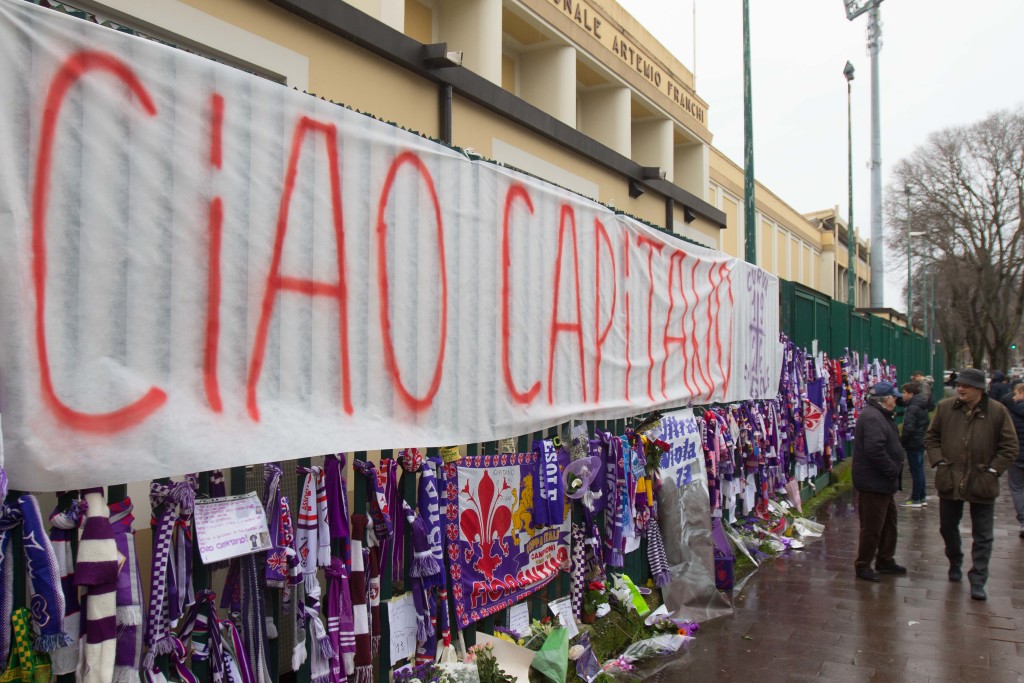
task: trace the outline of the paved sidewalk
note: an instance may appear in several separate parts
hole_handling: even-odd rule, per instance
[[[969,513],[960,527],[964,537],[965,579],[957,584],[946,579],[947,564],[938,530],[938,500],[933,494],[925,508],[899,510],[899,538],[895,560],[909,568],[908,576],[883,576],[879,584],[854,578],[858,523],[851,493],[821,507],[816,518],[827,526],[824,536],[801,550],[765,563],[734,598],[736,614],[704,624],[693,647],[651,680],[736,681],[752,682],[821,680],[840,681],[982,681],[992,683],[1024,681],[1024,539],[1020,538],[1006,481],[996,507],[996,538],[985,602],[970,600],[966,571],[970,565]],[[905,493],[898,493],[897,503],[907,498]]]

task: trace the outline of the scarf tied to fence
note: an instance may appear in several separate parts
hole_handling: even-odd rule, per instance
[[[108,683],[112,680],[115,666],[117,641],[116,598],[120,568],[125,559],[118,551],[116,540],[109,519],[109,510],[105,502],[102,488],[82,490],[88,507],[78,549],[75,577],[75,586],[84,586],[85,635],[84,656],[81,678],[85,683]]]
[[[330,565],[331,556],[327,498],[323,469],[317,466],[296,468],[297,473],[306,475],[302,491],[296,522],[296,545],[307,594],[319,588],[316,574],[318,566],[325,567]]]
[[[55,508],[50,517],[51,526],[50,537],[61,579],[61,585],[65,603],[64,619],[65,631],[72,640],[71,644],[57,649],[50,653],[52,672],[57,675],[74,673],[77,669],[79,656],[80,616],[81,608],[77,589],[74,584],[74,556],[73,541],[77,541],[77,530],[84,514],[86,506],[85,501],[79,498],[74,498],[63,512],[59,507]],[[65,495],[61,491],[58,496]]]
[[[30,604],[33,624],[38,633],[32,645],[33,650],[49,653],[74,643],[64,628],[65,605],[60,571],[55,553],[49,541],[35,497],[26,493],[17,499],[13,507],[2,502],[0,509],[0,593],[0,667],[6,667],[11,647],[11,619],[13,612],[13,598],[14,560],[11,556],[11,536],[20,526],[31,592]]]
[[[144,660],[144,669],[149,670],[154,668],[156,656],[170,653],[174,646],[170,630],[173,612],[175,618],[180,615],[177,606],[172,608],[171,592],[175,597],[174,603],[180,606],[181,593],[178,588],[187,586],[184,592],[188,594],[191,590],[191,561],[183,562],[182,552],[175,552],[174,544],[175,530],[180,519],[190,521],[199,480],[195,474],[188,474],[183,481],[175,483],[152,482],[150,488],[150,500],[155,517],[151,570],[151,585],[149,607],[146,623],[145,642],[148,650]],[[191,542],[179,537],[191,550]]]
[[[125,558],[118,575],[118,582],[116,594],[116,619],[118,628],[113,683],[139,683],[143,644],[142,640],[144,615],[141,580],[133,526],[134,517],[132,513],[133,507],[130,497],[122,501],[110,504],[110,522],[119,554]]]

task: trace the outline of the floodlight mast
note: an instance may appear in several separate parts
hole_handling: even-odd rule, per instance
[[[884,308],[884,287],[885,275],[883,249],[881,178],[879,81],[878,55],[881,45],[881,27],[879,7],[882,0],[843,0],[848,19],[852,20],[864,13],[869,13],[868,34],[868,47],[871,60],[872,87],[871,98],[871,229],[870,270],[871,274],[870,295],[870,305],[874,308]]]

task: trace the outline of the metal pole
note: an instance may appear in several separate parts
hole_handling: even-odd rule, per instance
[[[749,5],[749,0],[743,0],[743,45],[744,67],[744,221],[745,261],[755,265],[757,261],[756,241],[757,237],[754,186],[754,159],[752,113]]]
[[[911,223],[911,207],[910,203],[911,191],[909,185],[905,185],[904,189],[907,201],[907,223],[906,227],[907,243],[907,311],[908,329],[912,331],[913,327],[912,318],[912,305],[913,301],[912,296],[912,246]]]
[[[871,205],[872,209],[871,224],[871,272],[870,299],[872,308],[884,308],[884,289],[885,273],[883,252],[882,197],[880,138],[879,67],[878,56],[881,45],[881,31],[879,5],[875,3],[869,11],[868,44],[871,60],[872,84],[871,113],[872,122],[871,157]]]
[[[844,70],[844,74],[847,79],[848,89],[848,234],[847,238],[848,256],[848,302],[851,307],[855,307],[856,273],[856,241],[854,227],[853,185],[852,134],[852,120],[851,87],[854,74],[854,66],[848,61]]]

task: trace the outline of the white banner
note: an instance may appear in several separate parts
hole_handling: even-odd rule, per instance
[[[583,198],[490,163],[481,162],[374,119],[205,59],[14,0],[0,0],[0,226],[0,397],[11,486],[41,490],[83,487],[330,452],[485,441],[536,431],[575,417],[601,418],[698,403],[774,395],[778,374],[770,375],[778,324],[778,280],[733,258],[674,239]]]

